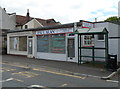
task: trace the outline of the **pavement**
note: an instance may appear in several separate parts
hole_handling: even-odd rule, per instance
[[[2,62],[4,63],[8,63],[20,65],[23,65],[30,68],[36,68],[34,67],[39,68],[43,67],[41,68],[51,69],[55,71],[63,72],[63,71],[67,73],[78,75],[82,75],[87,76],[99,78],[109,76],[112,72],[107,70],[104,68],[97,68],[93,66],[89,66],[81,64],[79,66],[77,63],[71,62],[59,61],[49,60],[43,59],[27,58],[26,56],[22,56],[8,55],[2,55]]]

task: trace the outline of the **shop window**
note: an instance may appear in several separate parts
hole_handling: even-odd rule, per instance
[[[18,50],[18,37],[10,37],[10,49],[13,50]]]
[[[56,34],[52,35],[45,35],[37,36],[37,52],[41,52],[52,53],[65,53],[65,34]]]
[[[50,52],[53,53],[65,53],[65,34],[54,34],[56,35],[51,35],[51,36],[50,39],[51,37],[50,42]]]
[[[104,39],[104,34],[99,34],[98,36],[98,40],[99,40],[103,41]]]
[[[27,51],[27,36],[22,36],[20,37],[19,38],[19,51]]]
[[[49,35],[43,35],[41,36],[37,36],[37,52],[49,52]]]
[[[84,37],[83,42],[83,46],[93,46],[94,45],[94,41],[92,37],[92,35],[84,35],[83,39]]]

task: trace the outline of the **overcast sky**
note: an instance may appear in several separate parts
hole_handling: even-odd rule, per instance
[[[106,20],[105,19],[111,16],[117,16],[118,14],[118,3],[120,0],[0,0],[0,5],[2,8],[6,8],[6,11],[10,13],[12,13],[16,12],[17,15],[21,15],[25,16],[28,8],[30,12],[30,16],[33,17],[39,18],[46,19],[54,18],[55,20],[60,22],[63,23],[69,23],[78,22],[80,20],[94,21],[94,20],[96,17],[98,21]]]

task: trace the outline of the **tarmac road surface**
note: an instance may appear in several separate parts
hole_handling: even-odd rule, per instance
[[[44,88],[47,89],[49,86],[52,89],[57,89],[59,87],[118,87],[118,81],[110,81],[102,80],[98,78],[83,76],[78,76],[61,72],[56,71],[42,68],[32,68],[30,69],[23,66],[17,65],[13,65],[12,63],[12,65],[5,63],[0,63],[2,64],[2,68],[0,70],[2,73],[2,80],[0,82],[1,82],[3,87],[20,87],[25,89],[26,88],[30,88],[34,89],[33,87],[40,87],[44,89]],[[36,89],[38,88],[34,88]]]

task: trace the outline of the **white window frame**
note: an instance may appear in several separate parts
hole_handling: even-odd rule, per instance
[[[92,35],[83,35],[83,47],[90,47],[94,46],[94,38],[93,40]],[[85,36],[90,36],[88,38],[92,37],[90,38],[92,39],[88,39],[88,41],[85,39]],[[85,41],[88,42],[90,42],[92,44],[86,44]]]

